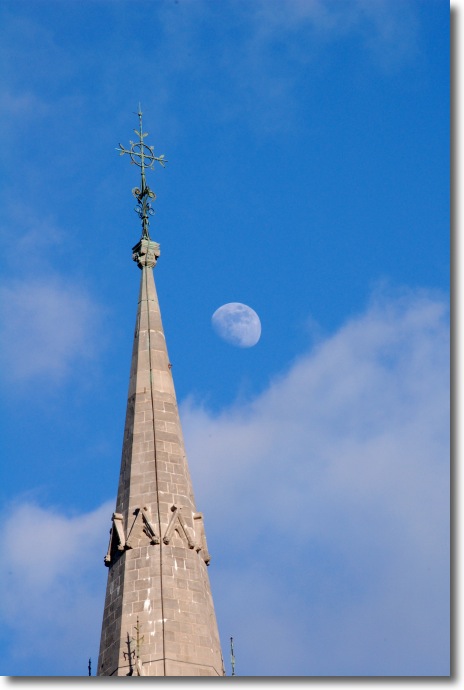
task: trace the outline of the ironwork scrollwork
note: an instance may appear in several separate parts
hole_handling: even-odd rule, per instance
[[[155,214],[149,199],[156,199],[156,195],[149,187],[146,182],[145,171],[147,169],[154,170],[155,163],[157,162],[164,167],[167,161],[163,155],[155,156],[154,151],[154,147],[144,143],[144,138],[149,134],[143,132],[142,123],[142,114],[140,104],[139,109],[137,114],[139,118],[139,130],[134,130],[135,134],[140,138],[137,142],[130,141],[130,149],[126,149],[121,143],[117,149],[120,153],[120,155],[129,154],[131,160],[131,164],[137,165],[141,170],[141,187],[134,187],[132,192],[138,202],[134,210],[139,216],[142,222],[142,239],[150,239],[149,234],[149,217]]]

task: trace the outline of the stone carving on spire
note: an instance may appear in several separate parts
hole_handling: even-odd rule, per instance
[[[126,548],[133,548],[133,542],[144,535],[149,538],[150,544],[155,545],[160,543],[160,540],[158,536],[147,507],[141,507],[143,508],[138,508],[134,511],[135,517],[126,541]]]
[[[160,545],[160,538],[154,525],[147,506],[133,510],[134,519],[125,538],[123,523],[123,516],[118,513],[113,513],[113,525],[110,531],[110,539],[107,553],[104,560],[107,567],[111,564],[120,552],[133,548],[139,544],[141,539],[148,537],[150,545]],[[162,540],[165,545],[169,545],[172,541],[175,531],[187,545],[189,549],[194,549],[198,553],[202,552],[201,555],[206,564],[209,565],[211,558],[207,548],[202,513],[195,512],[192,516],[194,526],[192,535],[180,508],[172,504],[170,517]]]
[[[105,565],[109,566],[113,559],[114,561],[115,552],[119,551],[120,552],[124,551],[126,547],[126,543],[123,526],[123,516],[119,513],[114,512],[112,518],[113,524],[110,533],[110,537],[107,554],[104,559]]]
[[[160,244],[151,240],[142,238],[138,244],[133,247],[133,253],[132,257],[140,269],[146,267],[153,268],[156,264],[157,260],[160,255]]]
[[[180,537],[185,539],[190,549],[195,549],[195,543],[191,536],[187,527],[181,511],[176,505],[171,506],[172,515],[163,538],[163,543],[167,545],[169,544],[173,536],[174,531],[177,531]]]

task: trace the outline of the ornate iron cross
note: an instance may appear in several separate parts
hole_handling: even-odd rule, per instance
[[[146,182],[145,171],[147,168],[153,170],[155,162],[160,163],[164,168],[166,161],[164,155],[154,156],[154,147],[144,143],[144,139],[149,134],[143,132],[142,123],[142,113],[140,103],[137,115],[139,118],[139,130],[134,130],[135,134],[140,138],[137,142],[130,141],[131,149],[126,149],[120,142],[118,150],[121,156],[127,153],[131,159],[131,164],[137,165],[141,170],[141,188],[135,187],[132,191],[138,202],[135,210],[142,222],[142,239],[149,239],[149,216],[154,215],[154,211],[151,206],[150,199],[155,199],[156,195],[149,187]]]

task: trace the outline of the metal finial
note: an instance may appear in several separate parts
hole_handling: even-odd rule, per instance
[[[136,632],[136,639],[132,638],[136,643],[136,675],[140,676],[143,675],[143,668],[141,660],[140,651],[140,643],[144,640],[144,636],[140,637],[140,626],[139,619],[137,616],[137,624],[135,628]]]
[[[231,665],[232,671],[231,675],[234,676],[235,676],[235,658],[234,654],[233,637],[230,637],[230,641],[231,659]]]
[[[131,164],[137,165],[141,170],[141,188],[135,187],[132,191],[138,202],[135,210],[142,222],[142,239],[149,239],[149,216],[154,215],[154,211],[151,206],[150,199],[156,199],[156,194],[147,186],[145,173],[146,169],[154,170],[154,165],[156,161],[164,167],[166,162],[164,155],[154,156],[154,147],[144,143],[144,138],[149,134],[143,132],[142,119],[142,114],[140,102],[137,113],[139,120],[139,130],[133,130],[138,137],[138,141],[134,142],[130,141],[131,149],[126,149],[120,142],[118,150],[121,156],[127,153],[131,159]]]

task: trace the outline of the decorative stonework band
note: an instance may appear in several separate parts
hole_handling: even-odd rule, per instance
[[[208,552],[203,522],[203,515],[199,513],[193,513],[193,519],[195,527],[193,537],[182,514],[182,509],[174,504],[171,508],[171,516],[161,540],[149,514],[147,507],[137,508],[133,511],[135,516],[126,538],[123,526],[123,516],[118,513],[113,513],[112,520],[113,524],[111,529],[107,554],[104,559],[105,565],[109,567],[117,558],[117,553],[133,548],[139,538],[143,535],[149,539],[150,544],[157,545],[161,542],[169,546],[175,531],[191,550],[195,549],[202,557],[207,566],[212,558]]]

